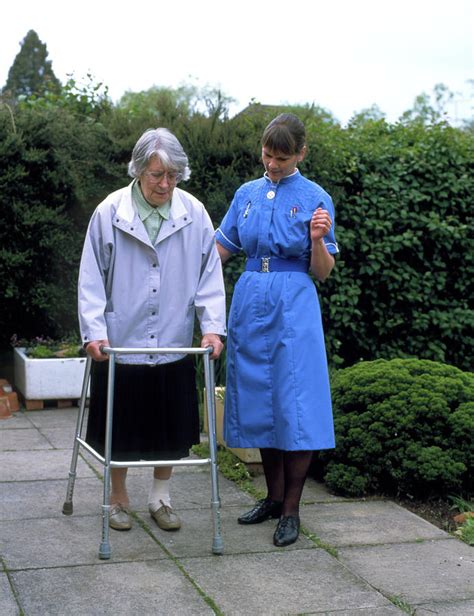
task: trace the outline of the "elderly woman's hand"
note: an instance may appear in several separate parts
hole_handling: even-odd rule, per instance
[[[109,355],[101,352],[100,347],[104,346],[105,347],[110,347],[109,341],[106,339],[102,340],[93,341],[89,342],[86,347],[86,352],[91,356],[93,360],[98,361],[105,361],[109,359]]]
[[[201,348],[205,348],[211,346],[213,347],[213,351],[209,358],[213,359],[217,359],[221,353],[224,347],[219,335],[210,333],[206,334],[202,337],[201,344]]]

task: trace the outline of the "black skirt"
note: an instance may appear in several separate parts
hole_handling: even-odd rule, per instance
[[[189,356],[181,360],[151,367],[145,365],[115,364],[115,377],[112,440],[112,459],[119,461],[159,460],[175,460],[188,456],[192,445],[199,443],[200,432],[194,361]],[[86,441],[104,457],[108,368],[108,362],[92,362],[89,412],[87,424]]]

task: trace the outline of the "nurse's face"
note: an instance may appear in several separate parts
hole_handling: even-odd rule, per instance
[[[160,206],[171,200],[174,189],[177,183],[181,178],[180,174],[172,170],[166,169],[158,158],[154,157],[150,161],[144,173],[139,177],[140,185],[143,195],[149,204],[154,207]]]
[[[305,152],[304,148],[300,153],[292,155],[285,154],[281,152],[271,150],[263,146],[262,151],[262,160],[267,174],[271,181],[276,183],[281,179],[290,175],[295,171],[297,164],[303,160]]]

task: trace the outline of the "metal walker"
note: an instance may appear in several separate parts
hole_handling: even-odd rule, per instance
[[[85,449],[104,466],[102,517],[102,539],[99,549],[99,558],[106,560],[111,558],[111,551],[109,539],[110,494],[110,468],[131,467],[179,466],[210,464],[211,478],[211,506],[213,522],[213,532],[212,553],[219,555],[223,553],[223,543],[221,535],[220,504],[218,482],[216,429],[215,388],[214,361],[209,358],[213,347],[201,348],[153,348],[153,354],[191,354],[203,356],[206,394],[210,457],[205,459],[142,461],[115,461],[111,459],[112,443],[113,405],[115,374],[115,362],[116,354],[150,354],[150,348],[121,348],[103,347],[101,351],[109,355],[105,445],[104,458],[82,438],[87,394],[90,378],[92,359],[88,356],[85,369],[81,395],[65,502],[62,511],[63,515],[73,515],[73,494],[76,475],[77,462],[80,446]]]

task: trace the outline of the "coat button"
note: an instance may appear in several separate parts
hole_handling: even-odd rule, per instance
[[[150,338],[152,339],[156,336],[153,335],[151,335]]]

